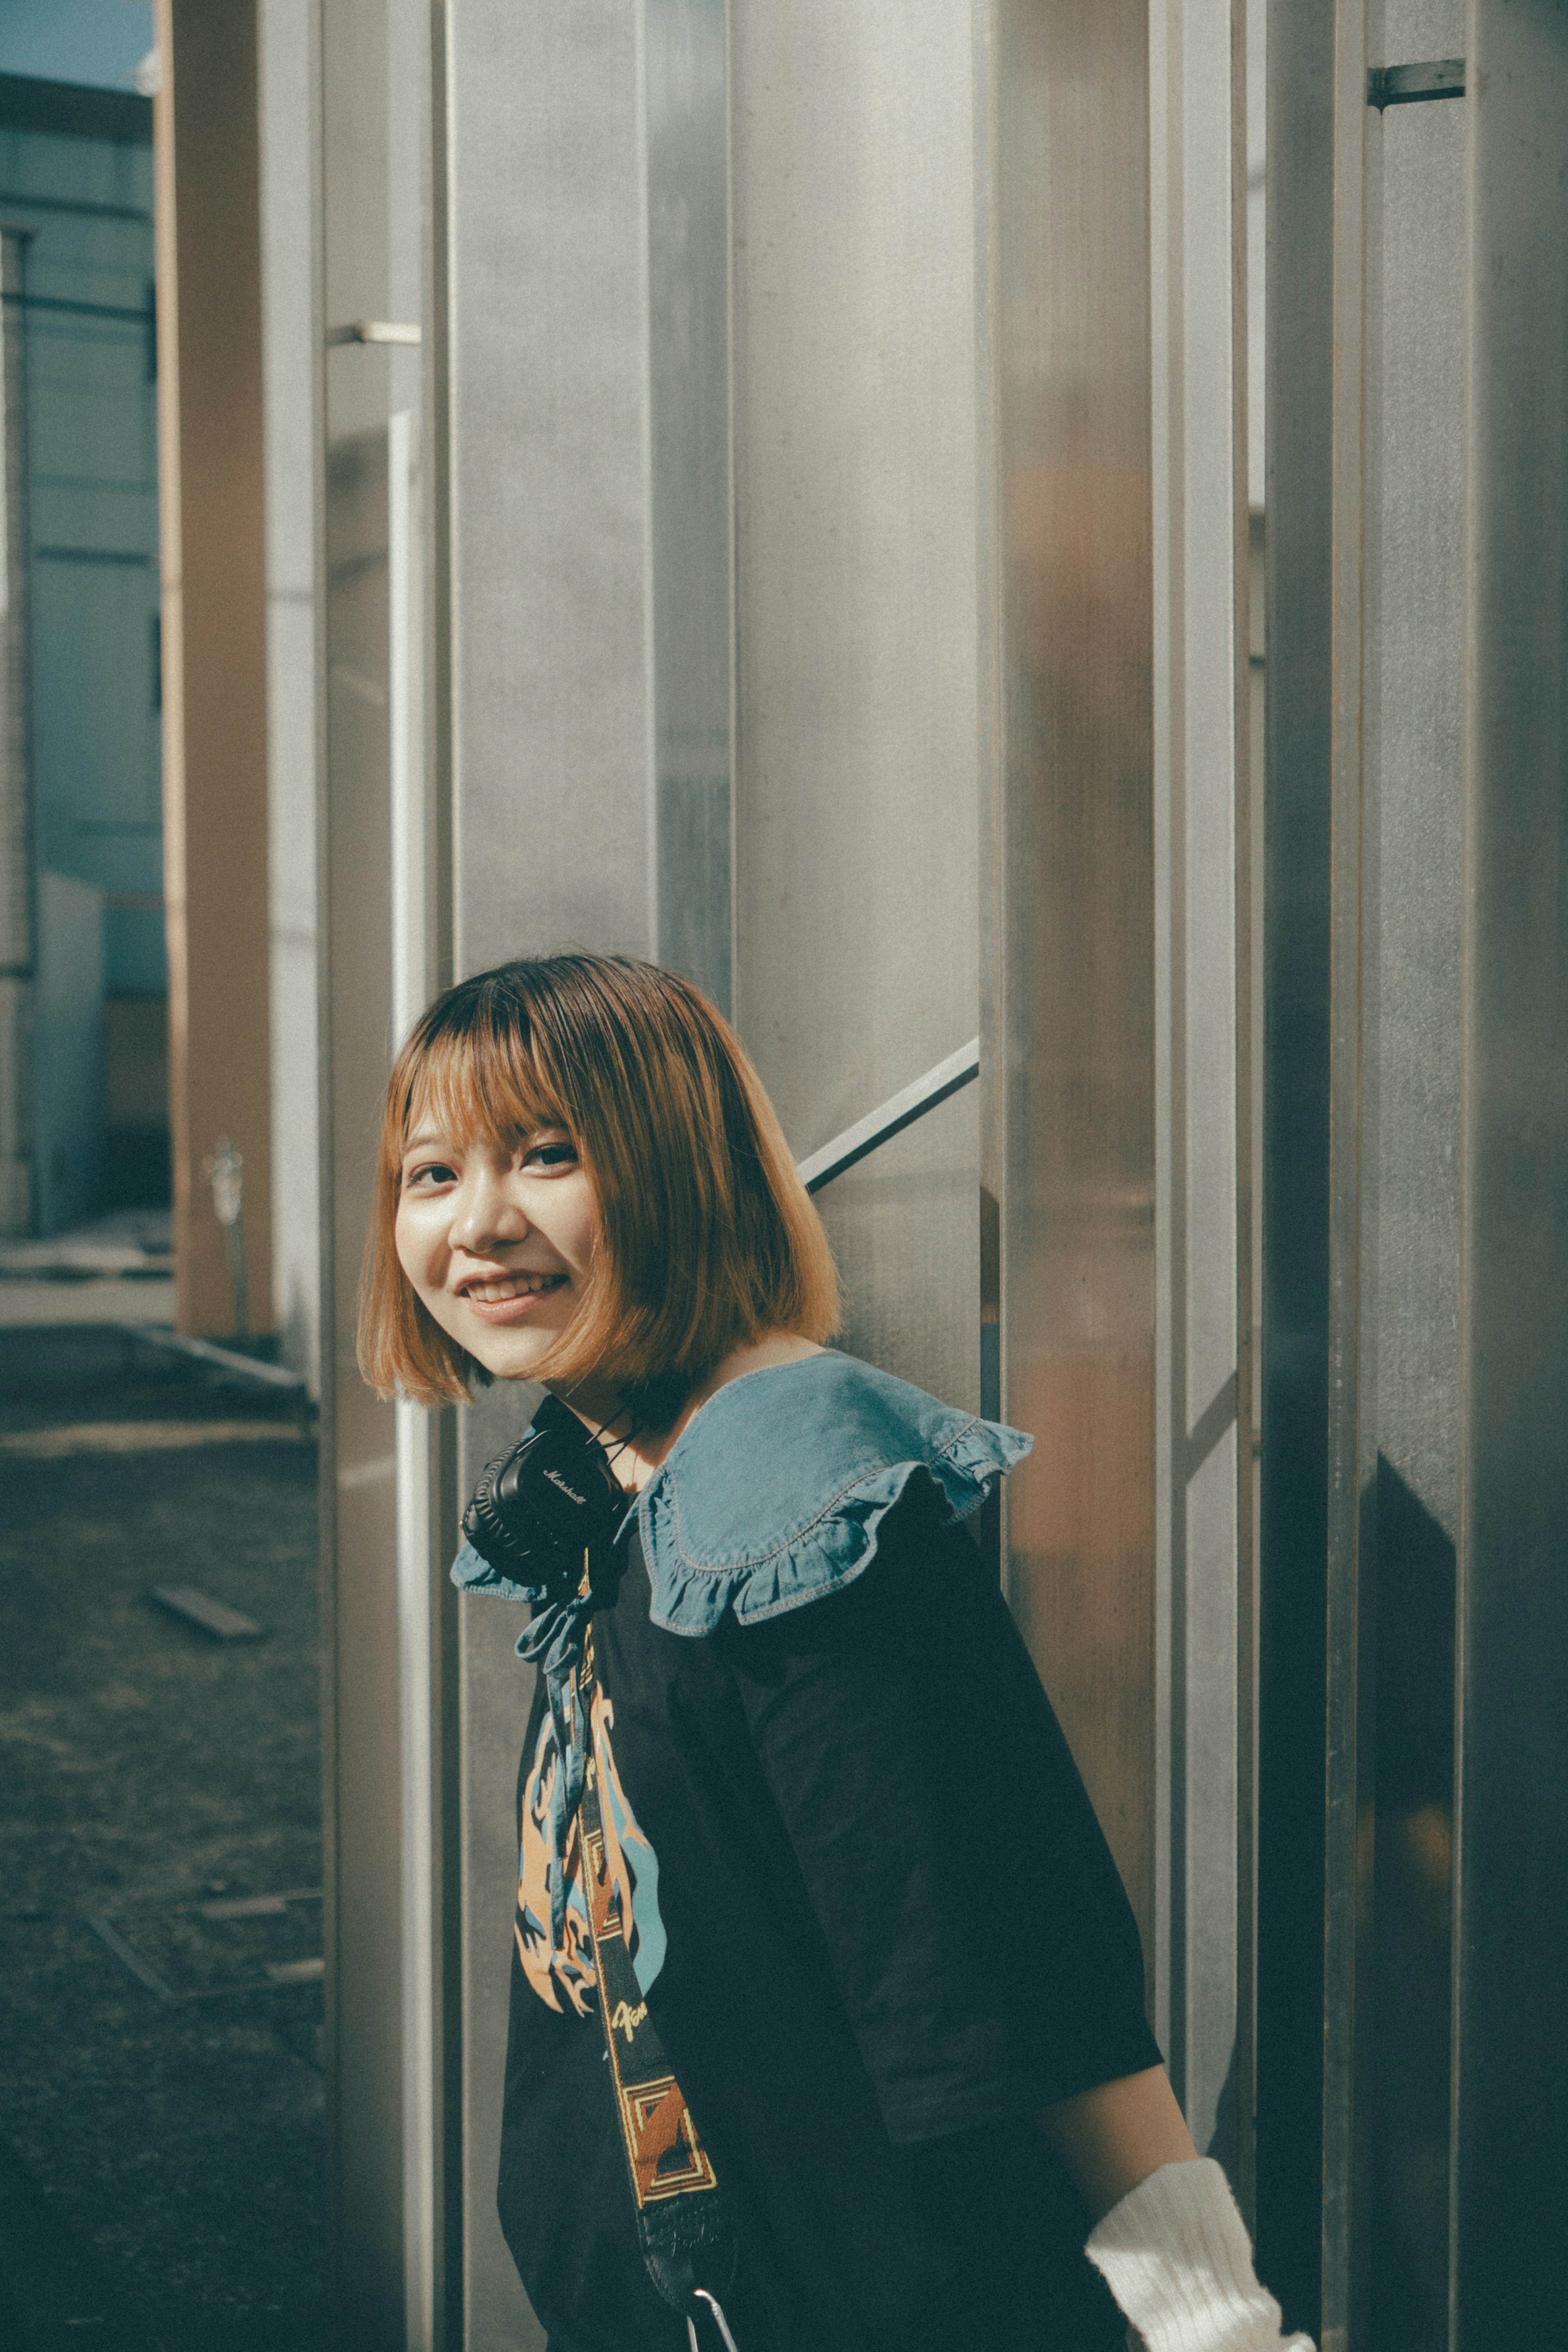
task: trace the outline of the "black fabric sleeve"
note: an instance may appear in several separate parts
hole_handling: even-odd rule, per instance
[[[1062,1734],[1013,1621],[965,1531],[941,1523],[932,1488],[920,1479],[883,1525],[877,1556],[861,1577],[841,1592],[754,1627],[727,1624],[721,1634],[762,1770],[788,1832],[855,2038],[894,2142],[915,2143],[1022,2113],[1160,2062],[1144,2014],[1144,1967],[1134,1918]]]

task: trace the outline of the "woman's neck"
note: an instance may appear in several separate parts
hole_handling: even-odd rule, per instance
[[[721,1387],[747,1373],[806,1359],[822,1351],[819,1344],[779,1331],[734,1349],[721,1359],[686,1398],[672,1421],[660,1431],[638,1426],[614,1390],[580,1382],[561,1399],[584,1424],[603,1439],[617,1482],[629,1491],[639,1491],[648,1484],[696,1412]]]

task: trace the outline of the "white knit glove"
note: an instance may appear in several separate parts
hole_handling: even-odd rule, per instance
[[[1149,2352],[1314,2352],[1305,2334],[1281,2338],[1281,2309],[1256,2278],[1249,2236],[1221,2166],[1210,2158],[1165,2164],[1123,2198],[1091,2232],[1085,2250]]]

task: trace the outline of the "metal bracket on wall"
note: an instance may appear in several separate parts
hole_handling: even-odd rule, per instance
[[[422,328],[415,323],[362,320],[328,328],[325,339],[328,348],[350,345],[393,346],[419,346],[422,341]]]
[[[797,1165],[809,1194],[816,1192],[979,1076],[979,1041],[977,1037]]]
[[[1440,60],[1371,68],[1367,77],[1367,103],[1381,111],[1390,106],[1426,102],[1465,96],[1466,87],[1466,60],[1459,58]]]

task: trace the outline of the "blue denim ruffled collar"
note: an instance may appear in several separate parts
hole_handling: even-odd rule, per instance
[[[636,1515],[651,1584],[652,1622],[678,1636],[704,1637],[732,1613],[739,1623],[762,1622],[843,1587],[863,1572],[876,1554],[881,1523],[918,1473],[930,1477],[953,1521],[972,1514],[995,1482],[1031,1449],[1026,1433],[946,1408],[921,1390],[835,1350],[743,1375],[723,1387],[699,1410],[621,1524]],[[559,1761],[549,1794],[550,1942],[559,1950],[564,1936],[566,1852],[586,1768],[586,1740],[575,1676],[592,1596],[518,1583],[499,1573],[465,1543],[450,1571],[459,1588],[533,1604],[534,1615],[517,1646],[519,1656],[543,1670]]]
[[[846,1355],[828,1352],[742,1376],[720,1389],[696,1414],[637,1501],[637,1515],[653,1590],[652,1620],[673,1633],[700,1637],[713,1632],[729,1611],[742,1623],[766,1621],[841,1586],[862,1574],[876,1553],[880,1524],[920,1470],[934,1481],[952,1519],[963,1519],[980,1505],[989,1486],[1030,1450],[1030,1437],[945,1406],[921,1390]]]
[[[726,1384],[699,1410],[633,1505],[652,1587],[651,1618],[665,1631],[697,1638],[713,1633],[729,1612],[741,1622],[762,1622],[842,1586],[862,1573],[875,1556],[881,1522],[919,1471],[931,1477],[954,1521],[977,1509],[992,1484],[1029,1453],[1034,1441],[1021,1432],[955,1411],[912,1385],[835,1350],[818,1355],[747,1373]],[[546,1591],[507,1580],[465,1544],[451,1571],[459,1587],[532,1604],[548,1601]],[[549,1613],[580,1618],[583,1612],[563,1600]]]

